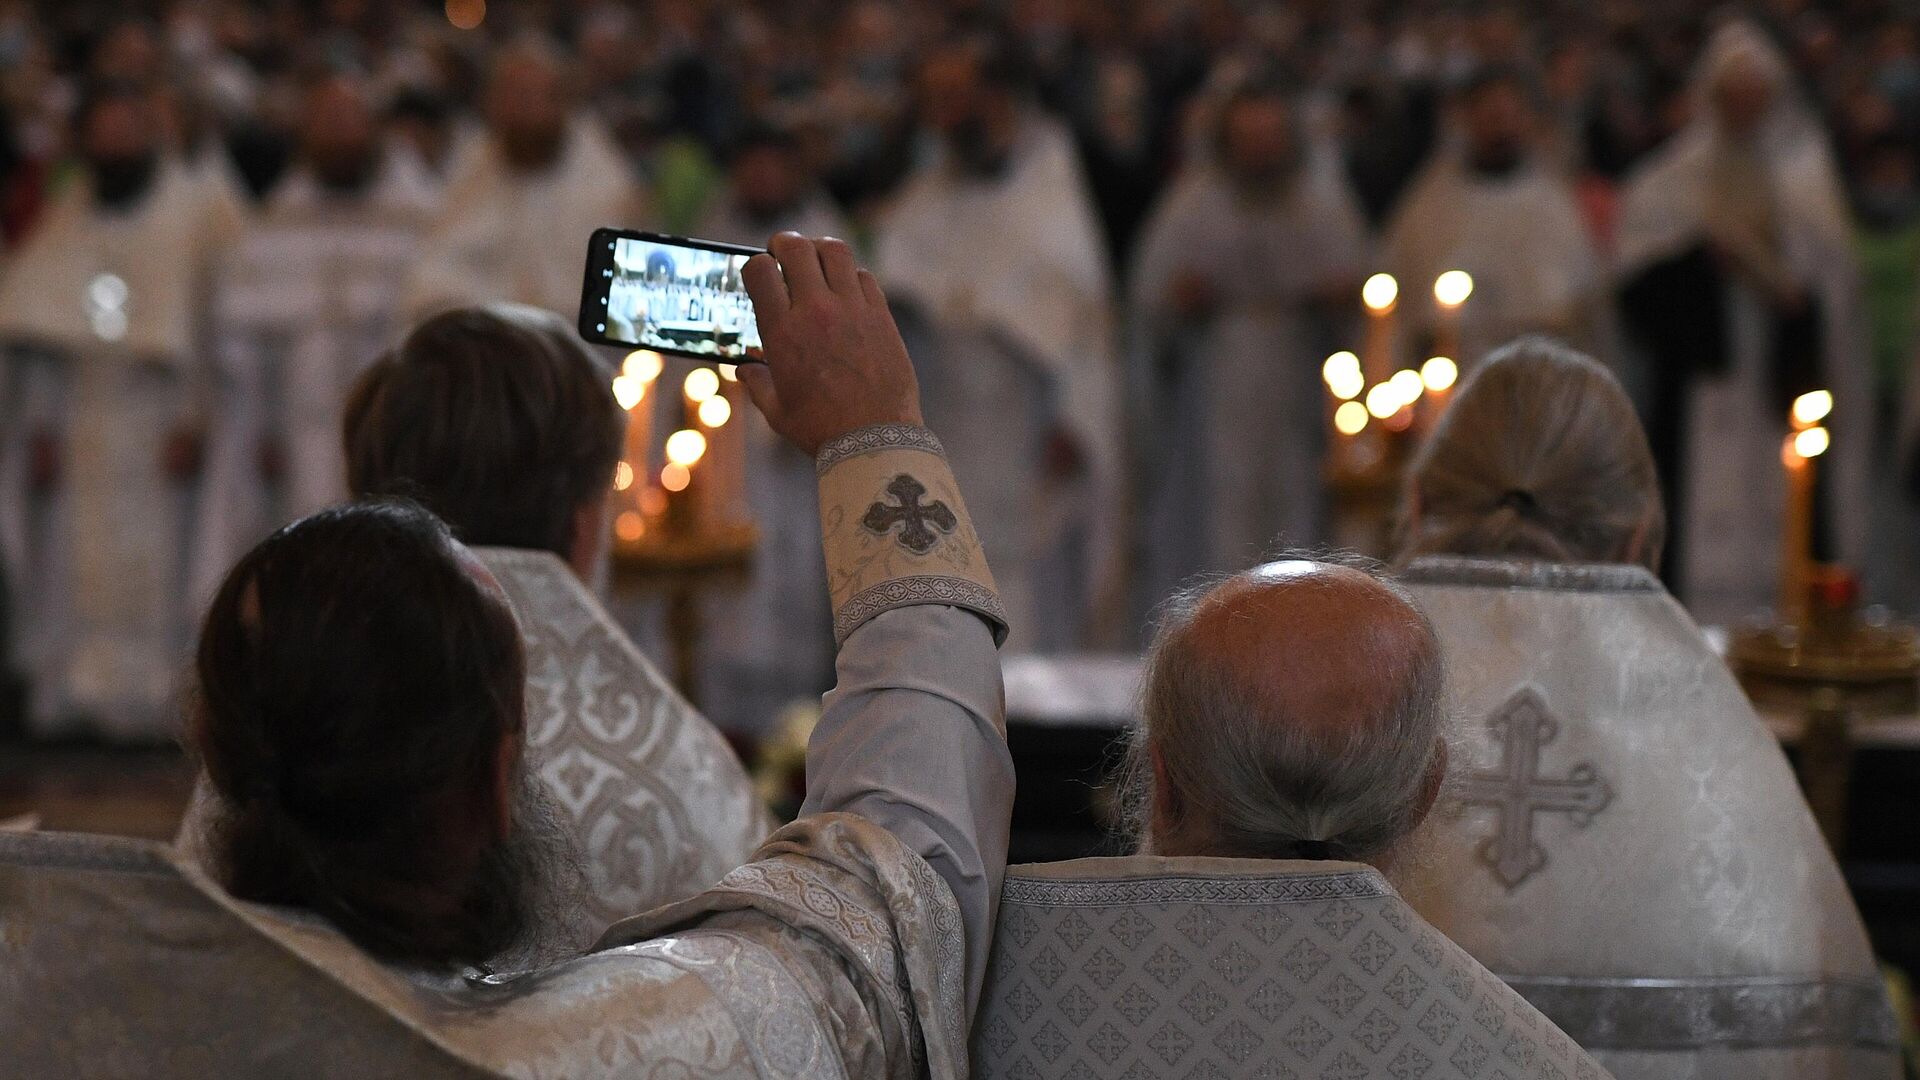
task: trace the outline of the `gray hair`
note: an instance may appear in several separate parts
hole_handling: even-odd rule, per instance
[[[1616,562],[1626,560],[1638,535],[1637,561],[1656,571],[1665,535],[1665,518],[1653,456],[1630,399],[1611,372],[1589,357],[1550,339],[1526,336],[1490,354],[1466,382],[1409,470],[1401,516],[1402,559],[1428,553],[1540,559],[1561,562]]]
[[[1127,828],[1139,850],[1163,853],[1265,858],[1331,858],[1385,862],[1414,830],[1443,774],[1446,757],[1443,663],[1434,629],[1406,591],[1382,574],[1376,563],[1347,556],[1293,556],[1293,560],[1358,569],[1401,602],[1417,647],[1389,641],[1374,627],[1354,627],[1351,646],[1375,680],[1353,692],[1377,700],[1364,721],[1335,729],[1290,712],[1262,687],[1259,673],[1230,669],[1192,640],[1196,617],[1224,588],[1255,580],[1255,572],[1205,582],[1181,592],[1164,605],[1143,680],[1140,724],[1133,733],[1119,777]],[[1170,799],[1156,822],[1154,756],[1158,755]],[[1329,588],[1326,583],[1302,578],[1280,587]]]

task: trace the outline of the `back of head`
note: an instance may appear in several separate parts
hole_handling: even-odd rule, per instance
[[[1367,569],[1302,559],[1274,563],[1177,598],[1169,605],[1149,655],[1140,728],[1130,749],[1128,785],[1138,838],[1153,854],[1386,861],[1421,820],[1444,777],[1443,668],[1432,629],[1402,589]]]
[[[1442,554],[1580,562],[1638,562],[1656,570],[1666,527],[1653,457],[1631,402],[1613,375],[1591,358],[1544,338],[1524,338],[1489,355],[1466,382],[1410,469],[1402,512],[1402,557]]]
[[[501,304],[445,312],[420,323],[396,350],[377,361],[356,384],[347,402],[345,428],[348,485],[357,497],[400,496],[417,500],[446,520],[460,540],[470,544],[544,550],[572,560],[577,511],[605,499],[621,450],[625,419],[611,390],[611,378],[559,315],[520,305]]]
[[[487,589],[441,523],[416,506],[357,504],[328,511],[282,529],[245,556],[224,581],[205,618],[197,656],[197,697],[190,732],[225,808],[212,836],[216,865],[236,897],[315,910],[377,955],[424,961],[481,960],[509,944],[520,931],[522,891],[511,887],[501,862],[501,756],[517,747],[523,720],[523,662],[517,628],[504,600]]]

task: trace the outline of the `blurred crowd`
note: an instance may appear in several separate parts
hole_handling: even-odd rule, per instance
[[[1361,279],[1387,267],[1416,295],[1439,269],[1470,268],[1481,284],[1460,359],[1522,332],[1552,332],[1596,353],[1637,393],[1673,493],[1739,494],[1725,478],[1779,468],[1775,451],[1699,468],[1688,435],[1747,423],[1766,447],[1778,432],[1718,406],[1700,387],[1742,364],[1742,300],[1727,300],[1727,341],[1673,335],[1674,309],[1715,273],[1759,296],[1762,383],[1797,365],[1836,388],[1849,415],[1855,488],[1822,498],[1834,520],[1875,521],[1857,545],[1822,541],[1860,563],[1873,599],[1911,603],[1900,547],[1906,488],[1895,479],[1920,292],[1920,21],[1898,0],[1778,1],[1736,9],[1697,0],[1501,3],[1208,0],[590,0],[19,2],[0,3],[0,238],[17,280],[77,188],[105,215],[145,199],[160,168],[193,178],[192,259],[161,251],[165,266],[83,271],[89,333],[117,344],[126,280],[205,273],[224,283],[157,352],[211,350],[227,383],[176,410],[195,432],[149,416],[168,473],[206,486],[183,522],[185,597],[266,521],[325,503],[340,477],[316,463],[310,494],[269,509],[225,493],[298,471],[299,445],[221,451],[224,414],[300,442],[296,405],[247,404],[241,329],[313,282],[269,280],[334,226],[324,215],[298,218],[298,244],[247,244],[276,213],[352,197],[381,202],[380,227],[418,215],[385,249],[362,218],[348,246],[392,263],[364,302],[387,309],[334,352],[371,355],[413,314],[454,303],[517,299],[570,313],[585,230],[601,223],[750,242],[780,227],[852,233],[895,293],[941,422],[1028,647],[1065,648],[1132,640],[1151,601],[1192,571],[1231,569],[1265,542],[1329,542],[1320,360],[1359,341]],[[40,560],[46,522],[0,507],[17,667],[45,672],[35,624],[84,638],[82,615],[46,616],[24,581],[88,569]],[[32,314],[45,305],[18,280],[0,304],[17,436],[33,370],[18,346],[72,347]],[[12,443],[15,509],[88,467],[84,456],[38,435]],[[1742,549],[1708,549],[1732,518],[1693,520],[1684,501],[1669,505],[1675,537],[1767,591]],[[781,507],[749,479],[748,500],[800,524],[764,528],[767,544],[810,545],[807,507]],[[326,459],[349,371],[326,379],[308,460]],[[818,681],[831,648],[821,641],[745,715]],[[1700,165],[1679,151],[1694,128],[1757,148]],[[1740,190],[1743,174],[1770,194],[1728,211],[1712,192]],[[773,642],[727,642],[749,679]],[[776,608],[824,595],[812,585],[764,598]],[[1755,518],[1735,528],[1771,546],[1776,526]],[[1676,376],[1686,350],[1729,355]],[[83,379],[36,423],[88,399]],[[1689,264],[1692,228],[1705,235],[1706,269]],[[1732,589],[1712,617],[1736,613],[1748,594]],[[803,469],[767,456],[759,473]]]

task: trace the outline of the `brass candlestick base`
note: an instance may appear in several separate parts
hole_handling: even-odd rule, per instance
[[[699,707],[697,677],[702,631],[697,595],[701,588],[734,580],[744,580],[757,545],[757,530],[749,523],[706,525],[696,530],[652,529],[638,540],[617,542],[613,552],[613,573],[615,584],[664,589],[667,604],[666,619],[675,685],[689,702]]]
[[[1851,750],[1850,728],[1866,720],[1911,715],[1920,704],[1920,630],[1906,624],[1865,620],[1857,613],[1857,589],[1846,572],[1824,567],[1810,591],[1809,615],[1804,626],[1782,623],[1744,628],[1733,636],[1727,660],[1757,709],[1804,715],[1807,721],[1799,742],[1801,780],[1811,809],[1836,854],[1843,849]]]

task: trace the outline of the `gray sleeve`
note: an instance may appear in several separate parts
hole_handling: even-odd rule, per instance
[[[960,608],[922,603],[883,611],[854,630],[840,647],[836,687],[827,697],[807,753],[807,794],[802,815],[845,810],[886,828],[930,864],[952,889],[964,918],[969,1016],[978,1002],[1007,855],[1014,772],[1005,738],[1004,695],[993,630],[981,616]]]

